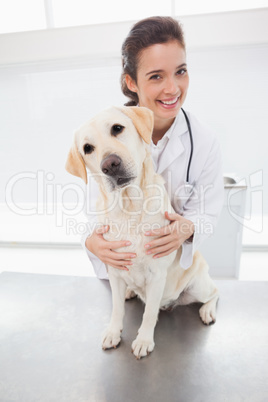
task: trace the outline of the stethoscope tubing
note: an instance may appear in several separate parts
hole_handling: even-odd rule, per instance
[[[186,113],[182,107],[181,109],[185,117],[189,134],[191,147],[189,159],[187,169],[186,179],[186,183],[189,183],[189,175],[192,159],[193,151],[194,147],[193,142],[193,138],[192,134],[191,125],[188,117]]]

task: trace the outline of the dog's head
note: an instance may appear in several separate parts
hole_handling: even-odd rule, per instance
[[[149,109],[141,107],[112,107],[100,113],[78,129],[75,133],[73,145],[69,153],[66,164],[66,169],[69,173],[82,178],[87,184],[87,175],[86,166],[98,181],[103,183],[108,192],[123,187],[134,181],[140,174],[144,160],[146,156],[146,147],[144,142],[150,143],[153,127],[153,114]]]

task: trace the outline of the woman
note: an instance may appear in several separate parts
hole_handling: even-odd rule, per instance
[[[185,115],[181,108],[185,100],[189,84],[189,78],[187,69],[185,45],[182,30],[178,22],[170,17],[151,17],[135,24],[122,45],[122,58],[123,70],[121,78],[122,91],[131,100],[125,105],[130,106],[143,106],[152,110],[154,114],[154,127],[152,136],[151,151],[156,171],[164,177],[173,208],[177,213],[165,215],[170,220],[170,224],[160,229],[149,232],[148,235],[158,236],[155,240],[148,242],[145,246],[153,258],[161,258],[182,246],[181,266],[186,269],[191,266],[194,252],[208,235],[212,234],[220,213],[223,201],[223,179],[221,169],[221,157],[218,143],[213,135],[191,114]],[[110,229],[103,226],[98,232],[94,229],[91,235],[86,234],[83,238],[83,243],[97,275],[100,278],[107,278],[106,264],[110,265],[119,269],[128,269],[132,264],[131,260],[136,256],[132,253],[118,253],[116,249],[127,245],[125,241],[109,242],[104,239],[103,234]],[[190,129],[193,143],[191,147]],[[186,124],[189,118],[190,126]],[[189,167],[189,158],[191,162]]]

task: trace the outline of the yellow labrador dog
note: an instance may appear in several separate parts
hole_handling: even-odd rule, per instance
[[[108,240],[129,240],[131,245],[115,251],[135,252],[137,256],[129,270],[121,270],[108,266],[108,273],[112,291],[113,308],[110,323],[103,336],[102,345],[103,349],[114,348],[120,343],[123,324],[125,295],[127,290],[135,292],[145,303],[143,319],[136,338],[132,344],[133,353],[138,358],[145,356],[154,350],[154,330],[157,320],[159,309],[165,309],[178,305],[199,302],[204,303],[200,310],[200,316],[205,325],[215,321],[218,292],[208,273],[208,265],[199,252],[195,253],[192,266],[185,271],[180,265],[181,248],[159,259],[153,259],[151,255],[146,255],[144,246],[150,239],[144,233],[152,228],[158,228],[170,223],[165,217],[165,211],[173,212],[164,184],[163,178],[155,173],[148,145],[150,143],[153,127],[153,115],[150,110],[140,107],[111,107],[95,117],[76,131],[73,145],[69,153],[66,165],[67,172],[82,178],[87,184],[87,168],[95,176],[100,188],[100,198],[97,204],[99,213],[98,222],[114,229],[109,231],[103,236]]]

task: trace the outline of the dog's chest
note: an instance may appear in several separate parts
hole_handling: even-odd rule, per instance
[[[111,224],[109,232],[104,234],[105,240],[110,241],[121,241],[130,242],[131,244],[127,246],[124,246],[115,250],[117,252],[129,252],[136,253],[138,259],[143,258],[145,254],[145,244],[148,243],[151,237],[145,236],[145,234],[136,230],[124,230],[127,226],[122,223],[119,228],[113,228]]]
[[[150,282],[153,276],[161,276],[170,264],[172,259],[174,259],[173,255],[166,256],[161,258],[161,261],[153,258],[151,254],[146,254],[147,249],[144,246],[150,242],[155,237],[147,236],[142,232],[138,232],[138,225],[135,229],[129,230],[121,230],[120,235],[113,236],[116,234],[110,231],[104,235],[105,239],[109,241],[115,241],[122,240],[131,242],[131,245],[116,249],[115,252],[132,252],[136,254],[136,258],[131,259],[133,265],[129,266],[129,271],[124,271],[112,268],[113,274],[114,274],[123,278],[129,287],[129,288],[133,290],[145,301],[146,297],[145,288],[146,290],[146,284]],[[149,231],[152,227],[149,223],[147,229]],[[162,226],[165,222],[163,218]],[[125,228],[127,228],[126,224]]]
[[[154,216],[143,216],[143,218],[133,216],[129,216],[127,220],[125,216],[122,216],[118,219],[102,219],[102,223],[109,226],[109,231],[103,235],[106,241],[121,241],[130,242],[131,245],[116,249],[117,252],[133,252],[137,254],[137,257],[143,258],[146,254],[145,253],[146,250],[144,246],[156,237],[144,235],[145,233],[154,229],[158,229],[168,224],[169,223],[162,214],[158,214]]]

